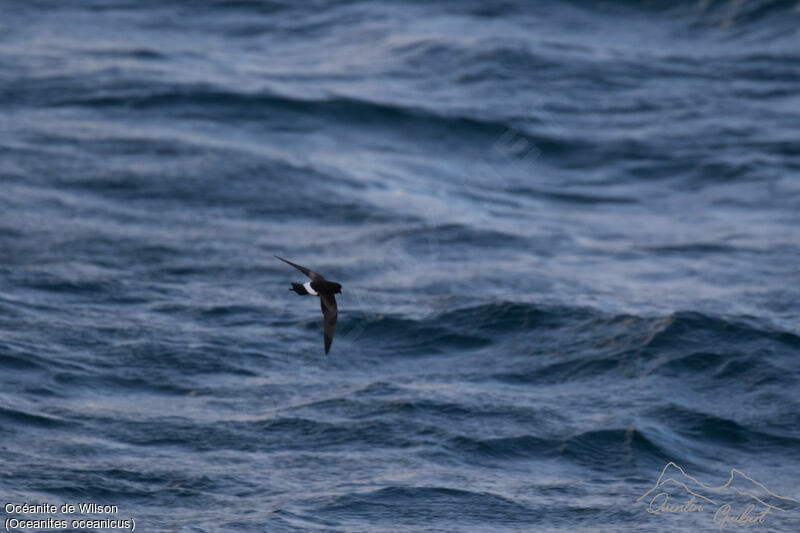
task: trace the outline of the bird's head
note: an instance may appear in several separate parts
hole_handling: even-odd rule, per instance
[[[342,287],[341,284],[333,282],[332,285],[334,294],[340,294],[343,292],[341,291]]]

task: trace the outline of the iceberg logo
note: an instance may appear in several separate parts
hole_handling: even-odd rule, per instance
[[[731,469],[729,479],[720,486],[707,485],[687,473],[679,466],[673,462],[669,462],[664,468],[653,487],[639,497],[636,501],[647,503],[647,513],[656,515],[666,513],[713,513],[712,520],[721,532],[727,524],[746,525],[762,525],[771,513],[784,513],[790,510],[798,501],[792,498],[779,495],[738,469]]]

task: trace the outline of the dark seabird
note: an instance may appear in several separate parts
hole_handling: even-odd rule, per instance
[[[338,283],[328,281],[321,275],[309,269],[275,255],[276,258],[298,269],[311,279],[312,281],[303,284],[293,283],[291,289],[299,295],[315,295],[319,296],[324,320],[324,339],[325,353],[328,353],[333,340],[338,314],[337,304],[334,295],[341,293],[342,286]]]

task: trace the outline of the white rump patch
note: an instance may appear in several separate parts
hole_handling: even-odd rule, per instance
[[[318,293],[312,289],[311,284],[311,282],[306,282],[308,283],[303,284],[303,286],[310,295],[318,295]]]

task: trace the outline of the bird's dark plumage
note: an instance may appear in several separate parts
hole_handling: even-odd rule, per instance
[[[333,340],[338,314],[338,307],[333,293],[329,294],[328,293],[320,292],[320,300],[324,321],[324,339],[325,353],[328,353]]]
[[[341,284],[328,281],[321,275],[309,269],[275,255],[276,258],[298,269],[313,281],[304,284],[292,283],[292,290],[299,295],[315,295],[319,296],[324,320],[324,339],[325,353],[328,353],[334,336],[336,323],[338,316],[338,309],[334,294],[341,293]]]
[[[311,270],[301,266],[297,264],[282,258],[276,255],[275,257],[284,262],[296,268],[311,279],[314,280],[324,280],[324,277],[317,273]]]

